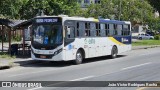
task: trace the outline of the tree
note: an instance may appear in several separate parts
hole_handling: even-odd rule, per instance
[[[22,4],[24,3],[22,2],[26,0],[0,0],[0,7],[1,5],[0,11],[2,15],[8,18],[17,19],[18,19],[20,15],[19,14],[19,9],[20,9]]]
[[[77,2],[74,1],[76,0],[70,0],[70,2],[67,0],[28,0],[28,2],[21,7],[24,7],[20,10],[21,16],[22,14],[21,18],[24,19],[22,18],[28,19],[36,16],[40,11],[41,10],[43,10],[46,16],[47,15],[57,15],[61,14],[72,15],[76,15],[80,9],[80,8]]]
[[[153,17],[153,10],[152,6],[147,2],[149,1],[143,0],[101,0],[101,3],[99,4],[91,4],[88,8],[85,15],[87,17],[91,17],[89,16],[93,17],[98,18],[98,16],[102,16],[104,18],[108,18],[113,19],[114,16],[114,19],[118,20],[120,16],[121,21],[122,20],[126,20],[141,22],[149,22]]]
[[[80,8],[80,7],[77,2],[76,0],[0,0],[0,7],[1,5],[0,11],[2,15],[12,19],[29,19],[34,17],[39,14],[39,12],[43,10],[46,15],[56,15],[63,14],[72,15],[70,16],[79,14]]]
[[[159,12],[160,12],[160,0],[148,0],[153,7]]]

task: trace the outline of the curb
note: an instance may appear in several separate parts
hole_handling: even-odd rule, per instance
[[[8,69],[12,67],[12,65],[3,65],[5,66],[0,66],[0,70]]]
[[[20,66],[33,64],[37,63],[41,63],[42,62],[37,62],[33,60],[29,60],[31,61],[24,62],[20,64],[15,62],[12,62],[12,64],[4,65],[5,66],[0,66],[0,70],[7,69],[11,69],[9,68]]]
[[[132,50],[144,49],[153,48],[160,47],[160,46],[148,46],[136,47],[137,46],[134,47],[133,45]]]

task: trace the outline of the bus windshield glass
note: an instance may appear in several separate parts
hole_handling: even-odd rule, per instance
[[[62,25],[45,24],[37,24],[39,25],[35,25],[33,28],[33,31],[32,36],[33,34],[33,38],[32,41],[33,39],[33,44],[36,45],[52,46],[53,46],[57,45],[62,44]]]

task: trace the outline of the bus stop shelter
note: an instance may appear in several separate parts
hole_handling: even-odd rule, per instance
[[[22,46],[23,56],[25,53],[25,48],[28,47],[25,43],[25,30],[24,32],[25,28],[26,28],[30,26],[31,24],[32,26],[32,19],[29,19],[29,20],[22,22],[13,26],[13,28],[14,30],[19,29],[23,30],[22,31],[22,39],[23,37],[22,41],[23,39],[21,46]]]
[[[0,51],[2,52],[6,51],[4,49],[4,40],[5,42],[4,37],[4,32],[7,32],[8,39],[7,44],[8,42],[8,51],[11,55],[11,46],[14,46],[12,45],[11,44],[11,36],[12,38],[11,32],[20,29],[18,30],[22,30],[22,35],[21,35],[24,39],[24,35],[25,31],[24,33],[24,28],[30,25],[31,23],[31,22],[19,20],[14,20],[14,21],[7,19],[0,18],[0,30],[1,44]],[[25,53],[25,42],[23,38],[23,43],[21,44],[23,52],[23,56]],[[6,29],[7,27],[7,31]]]
[[[8,37],[9,49],[11,46],[11,34],[12,26],[9,26],[14,23],[11,21],[12,20],[0,18],[0,30],[1,44],[2,45],[1,48],[2,53],[4,50],[4,34],[5,30],[4,32],[5,29],[4,28],[6,27],[10,30],[6,31],[8,32]],[[9,51],[10,53],[10,50]]]

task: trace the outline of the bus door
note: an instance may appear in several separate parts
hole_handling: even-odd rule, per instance
[[[71,60],[75,59],[75,43],[74,45],[75,37],[75,27],[73,26],[66,26],[64,27],[65,29],[65,40],[64,41],[65,51],[66,49],[65,53],[66,57],[65,55],[66,60]]]

